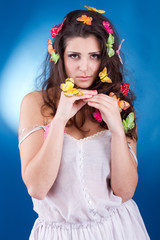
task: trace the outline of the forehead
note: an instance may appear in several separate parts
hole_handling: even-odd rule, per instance
[[[68,51],[75,51],[79,52],[80,51],[84,51],[84,50],[89,52],[94,51],[100,51],[100,44],[96,37],[94,35],[90,35],[90,36],[83,38],[85,37],[76,37],[68,38],[66,41],[66,46],[65,50]]]

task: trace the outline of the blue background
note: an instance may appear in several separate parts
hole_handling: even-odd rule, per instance
[[[41,61],[46,49],[46,42],[50,34],[50,28],[56,24],[61,23],[63,18],[70,10],[80,9],[84,9],[83,5],[92,6],[97,8],[106,10],[105,14],[115,25],[120,35],[120,39],[125,38],[122,49],[126,57],[125,65],[130,71],[128,78],[131,82],[131,88],[135,91],[137,98],[135,103],[135,107],[138,119],[138,134],[139,138],[137,148],[138,162],[139,182],[135,193],[134,198],[138,206],[151,239],[155,240],[160,239],[159,226],[160,228],[160,189],[159,185],[160,179],[160,147],[159,143],[160,127],[160,108],[159,93],[160,89],[159,72],[159,58],[160,48],[159,44],[160,34],[159,27],[160,29],[159,5],[158,0],[149,1],[125,0],[103,1],[99,0],[95,1],[80,1],[78,4],[73,1],[66,2],[42,1],[1,1],[0,6],[0,86],[2,91],[2,81],[8,82],[7,87],[1,92],[0,111],[0,144],[1,148],[0,163],[0,183],[1,187],[0,194],[0,239],[5,240],[15,239],[18,240],[27,240],[35,220],[37,216],[32,209],[32,201],[21,178],[20,160],[18,146],[18,120],[12,119],[18,119],[19,115],[16,111],[19,107],[23,96],[30,90],[34,90],[34,74],[32,79],[27,79],[33,83],[32,85],[27,86],[27,81],[22,78],[19,84],[26,85],[25,89],[21,89],[12,87],[14,99],[18,99],[18,103],[13,105],[13,99],[12,95],[7,95],[7,89],[15,84],[14,79],[14,74],[10,71],[14,66],[9,63],[12,53],[21,45],[25,47],[20,49],[21,57],[21,61],[26,67],[26,72],[22,72],[21,67],[15,66],[15,71],[22,76],[36,68]],[[30,60],[34,59],[35,65],[34,69],[30,68]],[[12,76],[4,78],[4,69]],[[7,121],[4,115],[5,111],[8,115]],[[12,63],[16,62],[16,58],[13,57]],[[26,52],[31,55],[28,60]],[[8,105],[5,105],[7,100]]]

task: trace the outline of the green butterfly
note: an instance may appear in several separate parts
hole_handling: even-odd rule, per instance
[[[51,51],[51,58],[53,62],[54,60],[55,65],[57,63],[60,57],[58,53],[57,55],[54,51]]]
[[[131,114],[130,112],[126,118],[126,120],[123,119],[122,123],[124,128],[125,133],[129,132],[127,131],[133,129],[135,125],[134,118],[134,114],[132,111]]]
[[[107,52],[109,57],[112,57],[115,53],[114,48],[113,50],[114,38],[110,33],[109,35],[106,46],[107,46]]]

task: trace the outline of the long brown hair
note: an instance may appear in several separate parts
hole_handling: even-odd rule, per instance
[[[67,77],[65,71],[63,57],[67,39],[74,37],[81,37],[85,38],[91,35],[95,36],[100,44],[101,50],[101,62],[99,72],[103,70],[104,67],[107,67],[108,72],[108,76],[112,79],[112,83],[102,83],[98,76],[92,85],[87,89],[96,89],[100,93],[109,95],[110,92],[114,92],[116,96],[130,103],[130,107],[126,110],[121,112],[122,119],[125,119],[130,112],[135,112],[133,107],[133,103],[136,97],[130,89],[127,96],[123,96],[120,90],[120,86],[125,83],[125,79],[123,66],[121,63],[117,54],[111,57],[108,56],[106,47],[106,43],[109,36],[108,31],[104,27],[102,23],[103,21],[108,22],[113,30],[113,34],[115,41],[112,48],[116,51],[119,45],[119,39],[118,34],[115,28],[110,20],[103,15],[96,12],[85,10],[76,10],[67,14],[61,30],[56,36],[53,40],[53,47],[60,56],[59,60],[55,65],[54,62],[50,62],[50,54],[47,54],[45,61],[44,71],[41,77],[43,77],[43,82],[42,89],[44,104],[41,109],[43,115],[43,109],[48,106],[51,110],[51,116],[55,116],[57,108],[56,102],[60,97],[60,84],[64,82]],[[90,107],[87,104],[80,110],[81,114],[81,122],[77,122],[76,115],[68,121],[67,126],[71,125],[75,125],[78,129],[82,131],[82,127],[85,122],[85,115],[86,109],[92,121],[96,121],[92,115],[95,110],[94,108]],[[83,16],[81,15],[86,15],[93,18],[91,25],[84,24],[76,20],[77,18]],[[135,123],[135,127],[127,132],[126,135],[132,139],[137,139],[136,125]],[[108,129],[107,124],[103,121],[99,124],[106,129]],[[136,118],[135,121],[136,124]]]

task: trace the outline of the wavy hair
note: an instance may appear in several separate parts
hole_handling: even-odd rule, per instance
[[[121,112],[121,118],[125,119],[130,112],[135,112],[133,107],[133,103],[136,97],[130,89],[127,96],[123,96],[120,90],[120,86],[125,83],[124,71],[123,66],[120,61],[118,55],[115,53],[113,57],[108,57],[106,45],[109,34],[105,28],[102,23],[103,21],[108,22],[113,30],[113,34],[115,41],[112,48],[116,51],[119,45],[119,39],[118,34],[115,28],[112,23],[108,18],[101,14],[96,12],[85,10],[76,10],[69,13],[65,16],[63,26],[60,32],[55,37],[52,43],[53,47],[60,56],[59,60],[56,65],[54,62],[50,62],[50,54],[47,54],[45,61],[44,67],[44,71],[41,77],[43,79],[42,88],[42,94],[44,103],[41,109],[42,114],[44,114],[43,110],[46,107],[51,109],[51,116],[55,116],[57,108],[56,102],[60,97],[60,84],[65,82],[66,76],[64,65],[64,52],[66,45],[67,39],[74,37],[81,37],[86,38],[91,35],[94,35],[100,44],[101,52],[101,62],[99,72],[103,70],[104,67],[107,67],[108,75],[112,80],[112,83],[102,83],[98,75],[94,82],[88,89],[96,90],[100,93],[109,95],[110,92],[114,92],[116,96],[130,103],[130,107],[126,110]],[[96,121],[92,115],[95,110],[94,108],[89,106],[87,104],[80,110],[81,114],[81,122],[77,122],[76,115],[68,121],[67,126],[75,125],[79,130],[84,131],[82,128],[85,122],[86,116],[85,117],[86,110],[90,117],[93,122]],[[76,19],[82,15],[86,15],[93,18],[91,25],[84,24],[76,20]],[[126,134],[129,138],[137,140],[136,125],[136,118],[135,120],[135,127],[127,132]],[[99,124],[106,129],[108,129],[107,124],[103,121]]]

